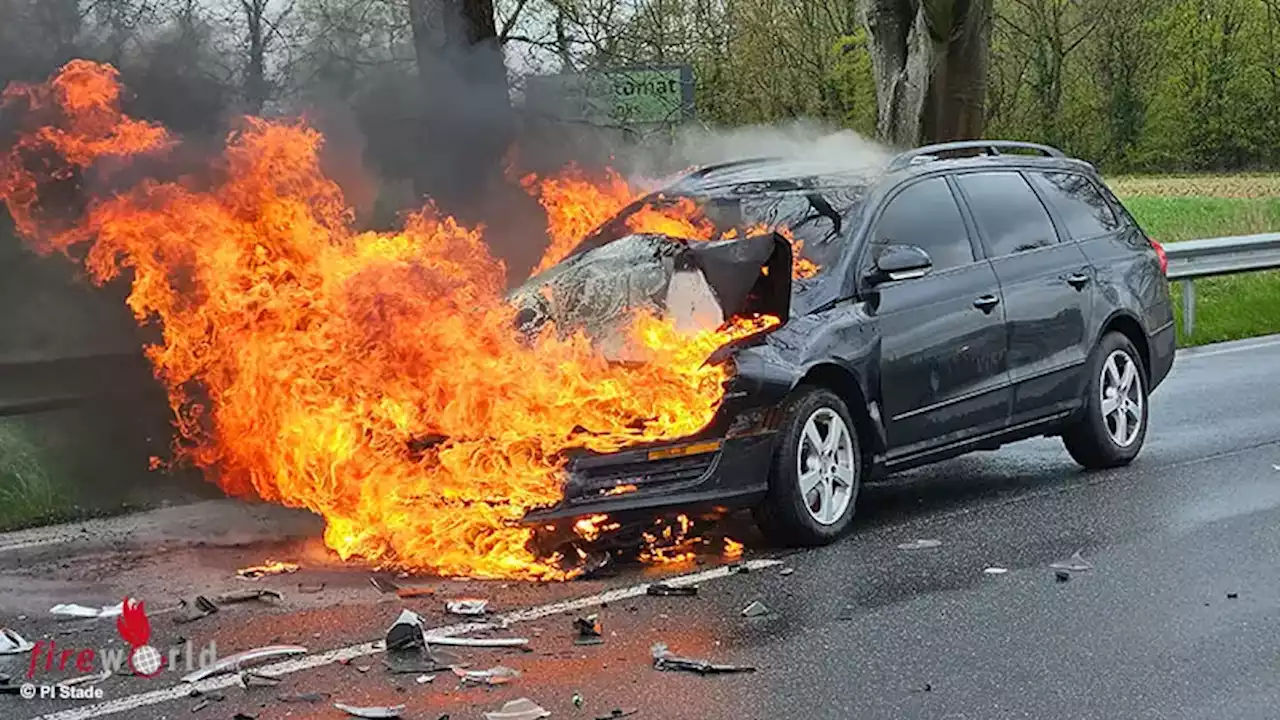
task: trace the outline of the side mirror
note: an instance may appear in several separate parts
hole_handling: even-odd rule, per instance
[[[927,252],[918,246],[910,245],[888,245],[875,260],[874,267],[866,279],[872,285],[880,284],[885,282],[915,279],[925,276],[932,268],[932,261]]]

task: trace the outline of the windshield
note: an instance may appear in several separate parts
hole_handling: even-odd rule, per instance
[[[738,238],[775,231],[779,232],[792,241],[795,258],[793,277],[802,280],[815,276],[824,268],[835,264],[853,217],[862,205],[863,188],[843,188],[801,192],[733,194],[694,196],[655,193],[632,204],[596,230],[573,250],[572,257],[630,235],[659,234],[679,239],[708,241]]]

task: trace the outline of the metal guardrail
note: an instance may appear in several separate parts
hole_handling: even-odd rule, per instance
[[[1265,270],[1280,269],[1280,233],[1215,238],[1171,243],[1164,246],[1168,261],[1167,279],[1182,283],[1183,325],[1184,335],[1190,336],[1194,330],[1195,312],[1195,295],[1194,280],[1199,278]]]

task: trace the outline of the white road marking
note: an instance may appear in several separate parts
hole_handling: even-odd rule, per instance
[[[524,622],[645,595],[651,582],[615,589],[594,595],[515,611],[498,616],[494,622],[468,622],[426,630],[427,638],[463,635],[500,626]],[[235,673],[192,683],[183,683],[166,688],[115,699],[95,704],[38,716],[31,720],[84,720],[112,715],[187,697],[193,688],[202,691],[224,689],[238,684]],[[382,652],[382,639],[254,668],[255,673],[272,676],[280,676]],[[675,586],[694,585],[728,577],[735,572],[731,565],[655,581]],[[780,559],[758,559],[742,563],[746,568],[753,571],[784,564]]]

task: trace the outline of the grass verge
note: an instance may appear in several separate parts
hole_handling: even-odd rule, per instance
[[[1151,236],[1166,244],[1195,239],[1280,231],[1280,175],[1241,175],[1231,176],[1123,177],[1108,182]],[[1280,272],[1264,272],[1207,278],[1195,281],[1196,319],[1193,335],[1187,337],[1182,330],[1182,283],[1171,283],[1178,321],[1179,346],[1186,347],[1246,338],[1280,332]]]

